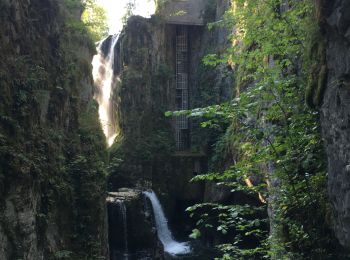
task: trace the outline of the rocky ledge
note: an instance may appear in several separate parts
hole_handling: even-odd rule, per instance
[[[141,190],[126,188],[121,188],[116,192],[109,192],[108,195],[107,200],[106,198],[107,203],[110,202],[115,202],[116,200],[125,201],[131,201],[140,199],[142,195],[142,191]]]

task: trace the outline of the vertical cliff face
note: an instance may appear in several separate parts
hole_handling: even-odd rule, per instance
[[[132,187],[139,186],[145,186],[152,181],[156,161],[161,161],[165,166],[169,163],[168,159],[174,145],[170,120],[165,119],[164,112],[171,109],[173,97],[171,89],[171,82],[173,78],[171,71],[171,66],[167,56],[172,54],[169,50],[169,41],[165,38],[168,28],[156,19],[148,19],[136,16],[130,18],[115,47],[115,72],[118,78],[113,94],[115,116],[120,134],[119,138],[112,150],[112,160],[118,167],[113,172],[111,180],[113,189],[124,186]]]
[[[96,105],[92,100],[91,60],[94,48],[87,34],[78,29],[81,11],[80,1],[35,0],[29,1],[6,1],[0,1],[0,84],[1,88],[0,101],[0,259],[53,259],[64,256],[75,258],[105,256],[107,252],[105,225],[105,207],[104,202],[105,178],[103,163],[105,146],[99,124]]]
[[[131,17],[120,36],[115,48],[115,72],[119,79],[113,94],[115,115],[121,134],[120,139],[112,149],[112,161],[114,167],[111,179],[112,189],[124,186],[147,186],[152,184],[168,194],[170,190],[174,197],[182,195],[182,199],[199,199],[202,195],[202,190],[192,184],[188,188],[188,181],[193,177],[195,172],[200,173],[201,167],[194,168],[194,164],[205,166],[204,157],[210,144],[210,136],[208,132],[203,133],[198,121],[192,121],[191,126],[191,147],[186,153],[175,156],[176,151],[173,121],[171,117],[165,117],[164,112],[177,110],[175,77],[176,65],[176,49],[175,42],[178,25],[166,23],[161,16],[156,16],[150,19],[139,17]],[[202,60],[206,54],[216,52],[216,43],[224,41],[225,33],[220,31],[210,31],[204,26],[187,26],[188,34],[188,62],[189,108],[203,107],[221,102],[229,97],[232,79],[226,73],[227,68],[220,68],[214,69],[203,65]],[[205,16],[208,21],[216,19],[216,2],[209,2]],[[227,2],[222,0],[217,16],[221,16]],[[187,171],[179,167],[181,160],[186,165]]]
[[[350,67],[350,2],[345,0],[339,0],[335,1],[324,1],[318,5],[321,11],[320,16],[321,21],[327,40],[327,65],[328,73],[326,90],[323,99],[323,103],[321,107],[321,121],[328,159],[328,164],[329,178],[328,185],[330,198],[334,208],[335,231],[339,240],[345,247],[350,248],[350,168]]]

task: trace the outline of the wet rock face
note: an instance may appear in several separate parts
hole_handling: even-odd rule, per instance
[[[324,3],[323,10],[323,17],[321,16],[321,20],[322,26],[326,33],[328,43],[327,50],[327,58],[328,78],[327,87],[321,108],[321,120],[323,136],[325,140],[328,162],[329,179],[328,184],[330,199],[334,208],[334,227],[336,235],[340,242],[350,250],[350,2],[346,0],[338,0],[336,1],[324,1],[333,3]]]

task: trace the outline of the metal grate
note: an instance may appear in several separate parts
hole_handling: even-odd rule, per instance
[[[177,110],[185,110],[189,109],[189,104],[188,71],[188,31],[186,26],[178,26],[176,36],[176,100]],[[181,115],[179,116],[175,116],[175,126],[177,149],[180,150],[185,150],[188,146],[189,132],[188,134],[189,125],[189,121],[186,115]]]
[[[189,138],[188,131],[187,129],[185,130],[177,130],[176,132],[177,148],[180,152],[181,151],[188,149],[189,145]]]
[[[177,73],[176,78],[176,89],[186,89],[187,91],[188,87],[188,74],[186,73]]]

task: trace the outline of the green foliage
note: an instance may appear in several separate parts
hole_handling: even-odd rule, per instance
[[[126,56],[127,58],[126,66],[122,69],[121,81],[115,96],[115,104],[120,108],[118,116],[121,123],[120,128],[120,140],[111,147],[109,168],[110,178],[111,188],[137,185],[141,182],[150,178],[154,166],[156,162],[161,162],[165,165],[169,164],[169,159],[175,148],[175,144],[171,130],[171,126],[164,116],[164,112],[168,105],[166,102],[168,93],[163,89],[169,86],[169,82],[174,75],[166,64],[160,64],[157,68],[153,69],[149,66],[145,66],[149,59],[147,48],[143,46],[134,46]],[[130,41],[134,42],[134,39],[127,38],[132,36],[127,35],[121,40],[130,46]]]
[[[82,15],[82,21],[87,28],[94,41],[98,41],[107,36],[108,34],[108,28],[107,21],[106,10],[102,7],[96,4],[95,1],[88,1],[85,5],[85,7],[84,11]]]
[[[326,44],[324,39],[323,39],[319,28],[315,25],[312,30],[309,34],[308,44],[306,52],[306,65],[309,69],[309,74],[305,96],[307,104],[312,108],[319,107],[322,103],[324,92],[326,87],[327,79],[326,51]]]
[[[232,259],[261,259],[266,253],[266,247],[259,246],[257,242],[266,236],[266,219],[257,218],[259,214],[263,213],[266,209],[265,207],[254,206],[246,204],[238,205],[224,205],[216,203],[203,203],[192,206],[187,209],[191,217],[195,217],[198,219],[197,223],[197,227],[190,236],[190,237],[195,239],[200,237],[202,233],[207,234],[209,233],[214,234],[216,233],[216,237],[220,237],[224,241],[233,241],[229,238],[234,237],[233,242],[218,245],[218,248],[225,254],[224,259],[229,259],[228,256],[235,257]],[[246,246],[249,242],[253,247]]]
[[[228,119],[231,125],[215,146],[216,152],[213,158],[212,172],[195,178],[195,180],[213,181],[230,188],[232,192],[243,192],[250,195],[259,193],[268,200],[269,207],[273,209],[272,224],[278,232],[272,232],[269,238],[263,227],[253,224],[265,222],[255,210],[242,215],[242,205],[209,205],[210,211],[217,210],[219,206],[231,208],[230,214],[218,212],[215,216],[219,220],[215,223],[217,231],[228,232],[234,231],[233,240],[220,246],[224,254],[223,259],[259,259],[263,257],[277,259],[288,256],[288,259],[334,259],[339,252],[333,249],[337,246],[330,230],[329,210],[326,188],[326,163],[319,131],[318,113],[307,108],[304,99],[308,77],[309,63],[306,56],[307,35],[315,26],[312,21],[313,5],[311,1],[305,0],[290,3],[280,0],[237,0],[232,2],[232,7],[225,15],[224,19],[212,26],[223,26],[236,31],[230,36],[233,44],[223,55],[208,55],[203,61],[208,65],[215,66],[221,63],[228,63],[234,68],[236,80],[236,98],[229,103],[190,111],[179,111],[174,114],[185,114],[196,117],[201,116],[209,119],[201,126],[211,126]],[[247,247],[240,238],[256,234],[261,246]],[[201,214],[200,228],[209,219],[215,218],[206,212]],[[248,179],[255,179],[255,186],[247,187],[243,182]],[[232,165],[219,172],[214,170],[220,169],[220,165],[231,161]],[[220,219],[221,213],[231,217]],[[189,210],[198,210],[198,206]],[[192,235],[198,236],[198,231]],[[301,63],[307,64],[302,68]]]
[[[75,34],[81,37],[86,37],[87,34],[91,39],[96,42],[100,40],[108,35],[108,29],[106,11],[105,9],[97,4],[95,0],[65,0],[64,4],[66,11],[66,26],[71,34]],[[76,17],[76,13],[81,13],[81,17]]]

